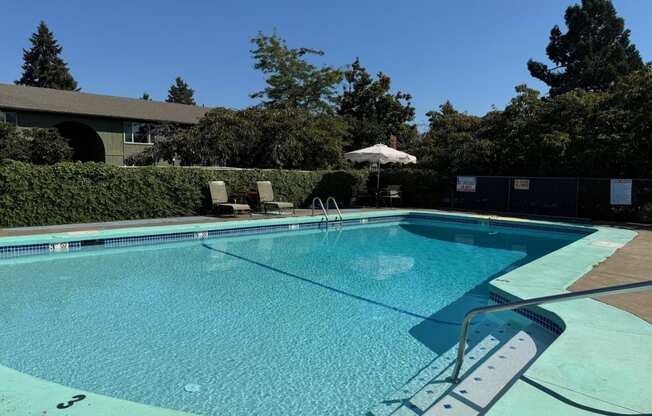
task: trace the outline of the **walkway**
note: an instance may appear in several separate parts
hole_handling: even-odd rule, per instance
[[[595,267],[572,285],[569,290],[578,291],[619,284],[634,283],[652,279],[652,227],[640,226],[623,226],[639,233],[636,238],[617,251],[605,261]],[[632,313],[652,324],[652,292],[646,291],[637,293],[610,296],[599,299],[600,301]]]

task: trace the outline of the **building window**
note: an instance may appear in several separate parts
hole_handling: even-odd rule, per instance
[[[132,123],[130,122],[124,122],[123,124],[124,142],[127,143],[133,143]]]
[[[5,122],[17,126],[17,113],[15,112],[0,111],[0,122]]]
[[[133,123],[132,129],[133,133],[133,143],[150,143],[149,130],[149,126],[144,123]]]
[[[125,143],[148,144],[152,144],[152,138],[150,132],[150,124],[138,122],[124,122],[124,126],[123,130]]]

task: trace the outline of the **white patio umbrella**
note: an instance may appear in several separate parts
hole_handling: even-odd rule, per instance
[[[376,163],[378,164],[377,177],[377,194],[379,189],[380,167],[381,164],[392,163],[408,164],[417,162],[416,157],[382,144],[376,144],[369,147],[346,153],[344,154],[345,159],[356,162],[365,162]]]

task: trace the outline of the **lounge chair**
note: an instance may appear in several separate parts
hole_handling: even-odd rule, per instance
[[[385,189],[380,192],[380,196],[383,201],[388,201],[391,208],[394,200],[398,200],[400,205],[402,198],[401,185],[388,185]]]
[[[228,194],[224,181],[212,181],[208,183],[213,206],[218,208],[218,214],[222,208],[228,208],[233,216],[236,216],[240,212],[247,212],[251,214],[251,207],[247,204],[238,204],[234,198],[233,203],[229,203]]]
[[[274,194],[271,182],[267,181],[257,181],[257,187],[259,196],[259,200],[265,213],[267,213],[268,207],[277,209],[275,210],[282,214],[283,209],[292,210],[293,215],[295,212],[294,205],[289,202],[274,201]]]

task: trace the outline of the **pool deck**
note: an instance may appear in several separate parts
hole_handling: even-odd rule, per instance
[[[171,217],[167,218],[132,220],[75,224],[55,225],[27,227],[0,228],[0,237],[8,237],[34,235],[65,232],[78,232],[145,227],[154,227],[180,225],[204,224],[219,223],[235,221],[274,219],[293,217],[309,216],[313,213],[311,209],[296,209],[295,214],[281,214],[283,215],[254,213],[253,215],[240,215],[236,217],[200,216]],[[372,208],[362,208],[358,209],[342,209],[342,213],[362,212],[385,211],[391,210],[391,208],[384,208],[380,209]]]
[[[577,415],[600,414],[605,415],[652,414],[652,376],[652,324],[652,295],[648,293],[616,296],[599,301],[588,299],[543,306],[541,312],[560,319],[566,330],[510,387],[488,410],[487,415]],[[652,279],[652,231],[643,227],[592,226],[598,231],[559,250],[494,279],[491,284],[494,289],[509,298],[523,299],[563,292]],[[56,402],[80,393],[76,390],[43,381],[7,368],[0,366],[0,414],[19,414],[26,400],[33,400],[37,384],[41,404],[50,403],[52,413],[64,415],[97,415],[122,414],[117,410],[131,410],[130,414],[155,415],[171,415],[180,413],[87,393],[89,400],[66,410],[52,409]],[[209,217],[180,218],[0,230],[0,238],[24,237],[47,233],[63,232],[67,233],[128,228],[214,223],[235,220]],[[455,214],[429,210],[434,213],[488,218],[481,215]],[[310,215],[310,210],[298,210],[297,215]],[[247,217],[242,220],[269,218],[264,216]],[[512,218],[508,221],[529,221]],[[95,406],[87,408],[92,400]]]
[[[488,415],[518,414],[523,415],[576,415],[599,414],[606,415],[651,414],[652,368],[652,325],[632,313],[603,302],[590,299],[581,299],[568,302],[542,305],[536,309],[560,318],[565,327],[564,331],[550,346],[489,410]],[[590,287],[620,283],[616,280],[597,281],[594,275],[603,267],[627,263],[627,253],[619,255],[611,262],[612,256],[636,238],[637,231],[613,227],[595,226],[596,232],[548,255],[527,264],[492,281],[491,286],[514,299],[528,299],[567,291],[579,280],[587,276],[581,284]],[[626,298],[620,300],[627,309],[631,308]],[[616,268],[617,273],[626,274],[628,270]]]
[[[652,279],[652,227],[631,225],[626,228],[637,232],[637,236],[633,240],[617,251],[605,261],[599,264],[569,287],[569,291],[579,291],[620,284],[634,283]],[[632,313],[652,324],[652,291],[642,292],[611,296],[599,299],[600,301]]]

